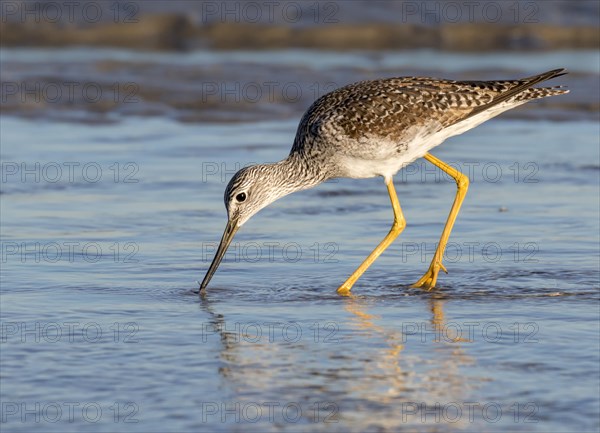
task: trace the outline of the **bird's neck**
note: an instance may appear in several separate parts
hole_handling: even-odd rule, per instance
[[[330,177],[322,170],[320,170],[305,157],[301,154],[296,153],[292,153],[285,159],[273,164],[269,164],[269,169],[272,173],[279,192],[277,195],[281,197],[294,192],[311,188],[321,183]]]

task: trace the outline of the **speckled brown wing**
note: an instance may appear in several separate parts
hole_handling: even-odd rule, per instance
[[[360,142],[362,138],[378,138],[395,141],[400,144],[411,139],[414,132],[413,126],[418,126],[432,134],[504,102],[523,102],[527,100],[563,93],[559,88],[544,88],[532,89],[531,86],[548,79],[563,75],[562,70],[556,70],[519,80],[499,81],[462,81],[442,80],[418,77],[401,77],[359,82],[343,87],[323,96],[312,105],[301,120],[295,142],[292,150],[309,147],[311,142],[326,141],[330,146],[337,147],[335,143],[352,141]]]

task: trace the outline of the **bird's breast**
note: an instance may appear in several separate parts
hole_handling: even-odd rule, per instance
[[[341,177],[355,178],[359,179],[380,176],[387,178],[389,178],[410,162],[402,158],[392,158],[379,160],[373,159],[365,159],[348,156],[343,156],[338,159],[338,166]]]
[[[425,155],[432,147],[439,144],[426,129],[409,128],[403,132],[402,136],[365,136],[354,139],[341,139],[335,147],[336,151],[333,158],[338,167],[340,176],[354,178],[366,178],[380,176],[388,178],[394,175],[401,169],[415,160]]]

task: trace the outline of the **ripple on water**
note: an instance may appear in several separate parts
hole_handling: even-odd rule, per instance
[[[457,282],[447,282],[442,275],[438,287],[428,292],[419,288],[411,288],[409,284],[400,284],[388,275],[364,277],[354,286],[353,295],[362,299],[393,301],[414,297],[425,299],[467,300],[476,301],[507,301],[519,299],[548,298],[567,298],[580,301],[600,299],[600,286],[592,284],[599,277],[595,271],[575,270],[523,270],[517,271],[506,269],[483,274],[477,271],[475,276],[462,275]],[[337,286],[332,282],[324,282],[322,278],[314,277],[301,279],[292,276],[280,281],[271,279],[267,284],[257,284],[255,280],[246,280],[243,287],[224,286],[214,282],[207,288],[206,297],[213,300],[225,298],[246,303],[267,303],[271,304],[302,303],[328,303],[345,299],[336,293]],[[198,296],[198,287],[183,291],[186,296]],[[560,281],[569,281],[568,288]]]

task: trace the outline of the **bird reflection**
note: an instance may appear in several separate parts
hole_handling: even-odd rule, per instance
[[[219,371],[227,387],[241,404],[275,401],[283,406],[291,402],[302,402],[303,418],[314,424],[325,415],[314,410],[314,402],[333,402],[337,410],[338,428],[347,424],[349,429],[368,429],[376,425],[385,430],[408,426],[424,426],[421,410],[413,410],[408,418],[401,410],[407,403],[423,405],[429,410],[425,424],[436,420],[431,408],[437,404],[460,403],[469,401],[476,380],[463,373],[464,367],[475,363],[462,346],[469,341],[447,321],[444,308],[447,301],[430,292],[427,302],[430,314],[426,320],[419,323],[411,322],[409,327],[393,318],[385,317],[386,310],[374,305],[374,298],[352,295],[342,299],[340,314],[328,315],[340,330],[329,343],[323,337],[323,332],[316,338],[313,319],[297,320],[303,332],[301,339],[282,339],[279,327],[271,334],[265,331],[267,322],[261,317],[252,322],[264,326],[259,339],[255,328],[246,323],[237,323],[217,312],[207,297],[201,298],[200,307],[210,318],[209,323],[214,332],[214,342],[220,342]],[[451,425],[456,427],[469,420],[461,419]],[[371,416],[360,416],[368,410]],[[290,316],[304,318],[303,314]]]
[[[367,341],[372,341],[378,338],[385,342],[385,347],[370,351],[369,355],[374,362],[365,363],[364,380],[353,388],[361,390],[362,398],[374,404],[381,403],[390,405],[396,409],[396,414],[400,413],[399,407],[409,407],[410,411],[402,414],[402,425],[422,425],[429,422],[444,424],[444,417],[434,413],[437,406],[442,411],[450,404],[462,404],[469,401],[469,394],[474,385],[461,372],[461,367],[475,364],[473,358],[467,355],[461,343],[469,342],[457,324],[447,323],[444,311],[445,299],[431,292],[428,302],[431,315],[427,323],[408,322],[397,327],[385,326],[377,323],[385,322],[383,317],[369,313],[370,301],[366,297],[351,295],[346,298],[345,310],[351,314],[350,324],[367,334]],[[397,427],[398,416],[393,422],[389,418],[382,422],[382,427]],[[452,423],[454,428],[468,420],[462,419]],[[431,353],[424,358],[423,352]]]

